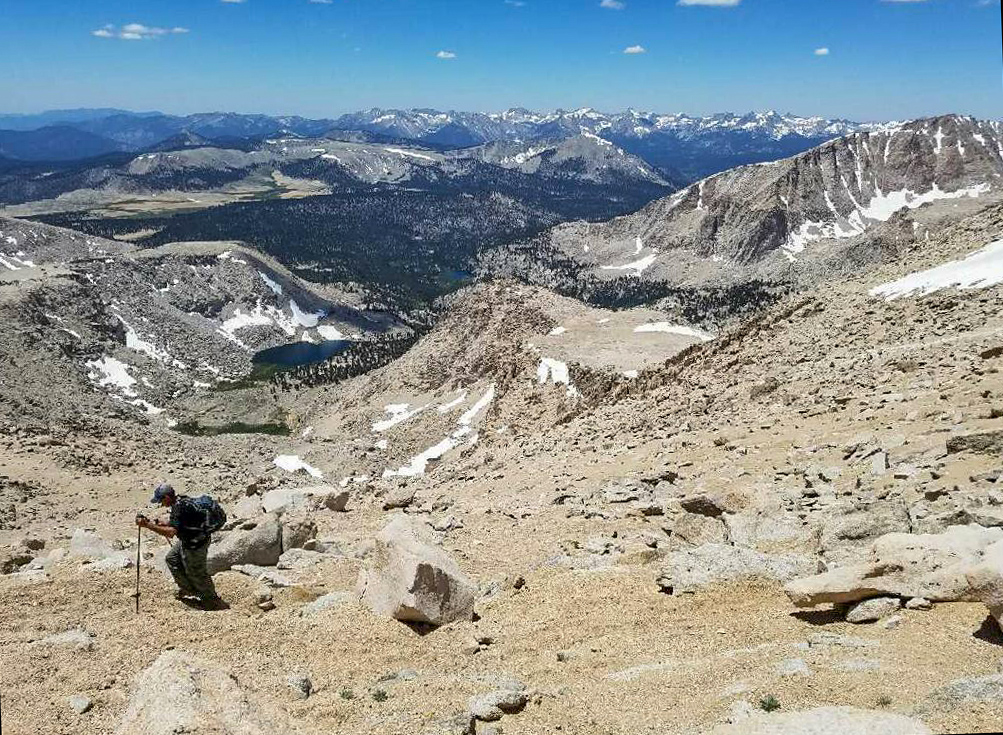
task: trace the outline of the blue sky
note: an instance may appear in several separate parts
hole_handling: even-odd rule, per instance
[[[951,111],[1003,119],[1003,74],[999,0],[337,0],[0,0],[0,112],[30,112],[53,108],[110,106],[181,113],[214,110],[331,116],[372,106],[488,110],[519,106],[543,110],[589,106],[611,111],[629,108],[694,114],[768,109],[862,120],[904,118]]]

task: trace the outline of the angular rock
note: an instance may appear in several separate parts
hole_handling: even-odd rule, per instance
[[[302,699],[307,699],[313,691],[313,685],[311,680],[306,674],[291,674],[285,679],[288,686],[293,692],[296,697]]]
[[[119,551],[93,531],[82,529],[76,529],[71,538],[68,553],[69,558],[83,558],[93,560],[102,560],[114,555]]]
[[[250,564],[262,566],[275,566],[282,552],[282,531],[277,514],[268,514],[258,518],[254,527],[248,530],[234,530],[227,533],[218,541],[213,543],[209,550],[208,566],[210,574],[226,570],[237,564]]]
[[[707,544],[723,544],[728,540],[727,529],[726,525],[718,518],[692,513],[683,513],[663,524],[663,529],[669,536],[670,546],[676,549]]]
[[[1003,430],[995,430],[951,437],[947,441],[947,453],[956,453],[964,451],[970,451],[974,453],[984,454],[1003,455]]]
[[[406,485],[392,489],[385,498],[382,506],[384,510],[402,509],[411,505],[415,497],[415,488]]]
[[[971,589],[971,600],[981,602],[987,606],[990,614],[1003,631],[1003,541],[999,541],[987,547],[980,562],[971,566],[966,572],[966,580]]]
[[[877,621],[898,611],[901,606],[901,602],[898,598],[886,597],[878,597],[865,600],[854,605],[847,613],[845,619],[851,623],[864,623]]]
[[[905,598],[920,597],[933,601],[976,601],[976,596],[965,574],[981,561],[988,546],[1003,539],[1003,529],[986,529],[979,526],[954,526],[944,533],[935,535],[893,533],[883,536],[872,545],[865,562],[789,582],[784,589],[795,605],[805,607],[826,603],[848,603],[881,596],[893,596]]]
[[[51,635],[37,641],[32,645],[49,645],[66,646],[71,647],[78,651],[91,651],[94,647],[94,636],[80,628]]]
[[[665,568],[656,581],[664,591],[674,594],[692,592],[704,586],[753,578],[762,578],[786,581],[818,568],[817,561],[809,556],[789,554],[783,555],[768,555],[747,548],[717,544],[706,544],[695,548],[669,553]]]
[[[758,713],[737,723],[721,725],[709,731],[709,735],[930,735],[930,730],[921,721],[891,712],[865,710],[844,706],[840,707],[824,707],[797,712]]]
[[[299,515],[292,517],[287,514],[282,517],[281,548],[283,552],[293,549],[301,549],[311,539],[316,537],[317,531],[317,525],[311,518]]]
[[[472,619],[476,587],[445,552],[424,542],[405,517],[397,517],[385,526],[377,538],[377,546],[367,565],[360,573],[357,590],[362,601],[376,613],[390,616],[402,621],[440,625],[454,621]]]
[[[468,710],[472,717],[479,721],[492,722],[501,719],[504,714],[512,714],[521,711],[528,701],[528,696],[524,688],[503,688],[487,693],[473,696],[468,701]]]
[[[985,676],[957,679],[932,691],[925,701],[916,708],[918,713],[925,714],[932,711],[949,712],[956,709],[969,710],[978,705],[987,705],[994,708],[1003,707],[1003,674],[994,674]]]
[[[260,698],[250,696],[241,688],[236,679],[220,667],[180,649],[163,652],[152,665],[137,676],[128,707],[115,731],[116,735],[175,735],[179,733],[225,733],[229,735],[268,735],[302,731],[287,716],[262,704]]]
[[[354,603],[357,599],[355,595],[349,592],[332,592],[322,596],[303,606],[300,611],[300,616],[304,617],[308,617],[329,609],[343,605]]]
[[[289,489],[279,489],[271,490],[262,497],[261,503],[266,513],[277,512],[282,513],[296,509],[311,510],[325,509],[340,512],[345,511],[350,491],[327,485],[318,485],[309,487]]]
[[[84,714],[90,710],[93,706],[93,701],[88,697],[84,695],[73,695],[68,698],[68,703],[71,709],[78,714]]]

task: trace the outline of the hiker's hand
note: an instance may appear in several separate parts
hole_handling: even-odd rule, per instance
[[[142,527],[148,527],[149,521],[145,516],[141,514],[136,514],[136,525]]]

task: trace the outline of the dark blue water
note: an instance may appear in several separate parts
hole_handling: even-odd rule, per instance
[[[289,368],[320,362],[345,351],[352,342],[345,340],[332,340],[318,343],[298,342],[267,349],[255,353],[252,358],[252,363],[260,365],[272,365]]]

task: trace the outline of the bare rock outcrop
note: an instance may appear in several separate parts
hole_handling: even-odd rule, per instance
[[[982,563],[989,546],[1003,540],[1003,529],[973,525],[955,526],[940,534],[914,534],[894,533],[885,535],[875,541],[864,562],[789,582],[784,589],[796,606],[805,607],[826,603],[850,603],[874,597],[891,596],[906,598],[923,598],[933,601],[978,600],[967,574]]]
[[[928,735],[931,731],[920,721],[897,713],[866,710],[843,706],[835,707],[823,707],[797,712],[771,713],[758,713],[732,724],[718,726],[710,731],[710,735],[821,735],[825,734],[854,735]]]
[[[817,570],[817,562],[809,556],[796,554],[768,555],[748,548],[716,543],[707,543],[694,548],[673,552],[667,558],[666,565],[656,582],[663,591],[673,594],[691,592],[706,586],[755,578],[762,578],[786,581]]]
[[[360,572],[358,590],[362,602],[376,613],[389,616],[402,621],[440,625],[458,620],[470,620],[473,616],[474,598],[476,587],[445,552],[424,542],[405,517],[397,517],[385,526],[378,536],[376,548],[367,567]]]
[[[128,707],[115,731],[116,735],[174,735],[178,733],[226,733],[230,735],[281,735],[304,732],[283,714],[266,708],[244,690],[233,676],[214,664],[179,650],[170,650],[161,654],[153,664],[138,675]]]

